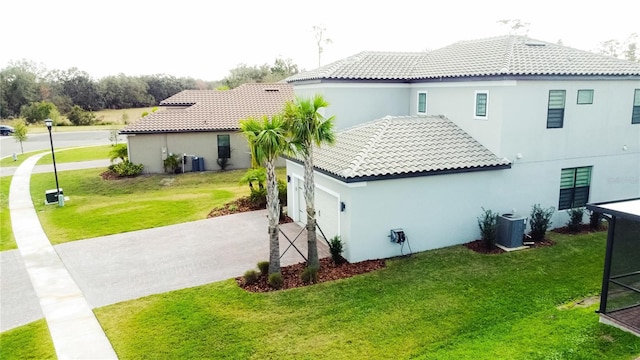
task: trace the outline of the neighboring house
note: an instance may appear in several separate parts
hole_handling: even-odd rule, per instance
[[[640,196],[640,64],[518,36],[506,36],[458,43],[426,53],[365,52],[287,79],[298,96],[323,95],[330,105],[323,115],[335,115],[338,132],[336,147],[325,146],[314,151],[316,174],[316,208],[319,225],[328,238],[339,234],[345,242],[345,257],[351,261],[396,256],[409,250],[420,251],[468,242],[480,237],[476,219],[485,209],[528,216],[534,203],[556,208],[552,226],[564,226],[568,218],[565,210],[592,202],[601,202]],[[289,178],[289,212],[294,220],[304,223],[303,170],[298,160],[291,159],[286,161]],[[390,243],[390,229],[402,228],[410,242],[404,246]]]
[[[249,117],[259,118],[265,115],[269,116],[282,112],[286,102],[294,99],[292,85],[281,83],[263,84],[245,84],[235,89],[223,91],[215,90],[185,90],[159,103],[166,109],[151,114],[122,129],[119,133],[127,135],[128,141],[129,158],[133,163],[143,163],[145,173],[164,173],[164,160],[170,154],[186,155],[185,171],[192,171],[193,157],[204,158],[203,167],[195,166],[200,170],[221,170],[218,159],[226,159],[228,169],[247,168],[251,166],[251,158],[246,140],[239,131],[239,121]]]

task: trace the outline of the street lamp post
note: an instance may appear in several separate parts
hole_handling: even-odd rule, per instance
[[[47,119],[44,121],[49,133],[51,148],[53,163],[55,177],[56,183],[56,187],[58,203],[59,206],[64,206],[64,195],[61,196],[60,190],[57,173],[56,163],[54,150],[52,137],[51,130],[53,122],[51,119]]]

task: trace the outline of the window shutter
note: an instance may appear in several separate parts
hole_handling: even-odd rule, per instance
[[[632,115],[632,124],[640,124],[640,89],[635,89],[634,97],[634,101]]]
[[[549,93],[548,114],[547,119],[547,128],[562,128],[563,124],[566,90],[550,90]]]

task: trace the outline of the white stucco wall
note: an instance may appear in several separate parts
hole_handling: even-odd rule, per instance
[[[590,201],[596,202],[636,197],[640,196],[640,177],[636,175],[640,167],[637,157],[626,155],[594,157],[587,162],[583,159],[568,159],[544,162],[514,163],[511,169],[441,175],[346,184],[322,174],[316,173],[316,184],[340,194],[340,201],[345,202],[346,210],[340,213],[340,234],[345,243],[345,257],[350,261],[400,256],[401,247],[388,241],[389,229],[403,228],[409,238],[409,244],[414,252],[465,243],[480,238],[477,219],[482,213],[481,207],[502,213],[516,213],[528,217],[534,203],[546,207],[558,207],[561,168],[584,166],[593,166]],[[552,227],[564,226],[569,219],[565,211],[555,211]],[[303,177],[302,166],[292,162],[287,162],[287,172],[290,176]],[[290,203],[294,200],[291,190],[288,194]],[[404,253],[408,252],[408,246],[404,246]]]
[[[295,85],[294,90],[296,96],[311,97],[317,93],[323,95],[329,104],[325,111],[324,116],[336,116],[336,129],[341,130],[365,122],[381,118],[388,115],[409,115],[410,109],[410,88],[404,84],[366,84],[334,83],[315,83],[317,84]]]
[[[230,134],[231,157],[227,169],[236,169],[247,168],[251,166],[251,159],[246,139],[240,133],[234,132],[194,132],[190,133],[142,134],[128,135],[128,143],[131,162],[144,164],[144,173],[164,173],[162,153],[163,148],[167,149],[168,153],[195,155],[199,157],[204,157],[205,170],[220,170],[217,160],[217,135]],[[188,158],[187,170],[191,169],[191,158]]]

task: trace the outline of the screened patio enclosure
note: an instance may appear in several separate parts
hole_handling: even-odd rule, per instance
[[[587,205],[588,209],[602,214],[607,218],[609,224],[602,285],[600,308],[600,321],[620,328],[640,336],[640,198],[622,201]]]

